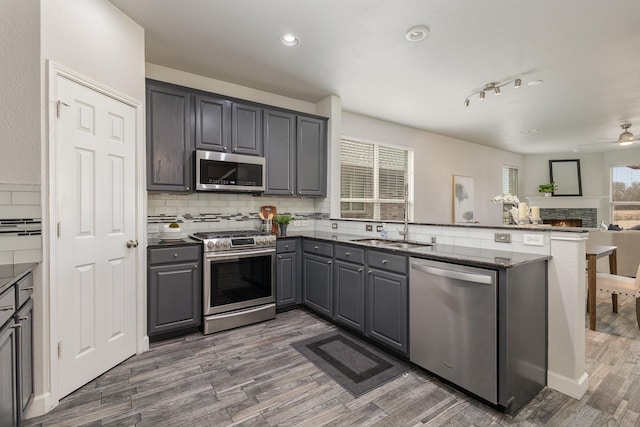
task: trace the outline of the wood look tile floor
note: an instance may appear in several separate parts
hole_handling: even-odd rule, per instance
[[[194,334],[153,344],[150,351],[134,356],[65,398],[47,415],[26,421],[27,426],[319,426],[369,426],[471,426],[515,425],[534,426],[640,426],[640,333],[635,320],[634,301],[621,297],[619,314],[612,314],[609,297],[598,295],[597,332],[587,331],[586,369],[590,376],[588,393],[579,401],[547,388],[514,417],[504,415],[445,385],[422,371],[415,369],[356,399],[292,348],[290,343],[333,330],[335,326],[303,310],[295,310],[279,314],[275,320],[209,336]]]

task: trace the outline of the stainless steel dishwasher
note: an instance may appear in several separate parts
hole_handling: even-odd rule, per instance
[[[410,285],[410,358],[412,362],[494,404],[498,404],[498,318],[497,295],[497,271],[415,258],[411,258]]]

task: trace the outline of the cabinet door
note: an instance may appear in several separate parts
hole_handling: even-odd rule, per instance
[[[365,317],[364,305],[365,293],[365,275],[363,265],[354,264],[341,261],[335,261],[334,274],[334,313],[335,311],[334,320],[355,329],[360,332],[365,333],[364,323]]]
[[[327,155],[326,150],[326,121],[302,116],[297,116],[297,166],[296,193],[300,196],[326,196],[327,163],[326,159]]]
[[[295,187],[294,177],[295,171],[295,115],[273,110],[264,110],[263,130],[264,140],[264,151],[266,159],[266,180],[265,195],[294,195]]]
[[[276,303],[277,307],[295,304],[298,302],[297,289],[299,280],[298,275],[298,266],[297,253],[293,252],[294,253],[286,253],[278,254],[276,260]]]
[[[333,310],[332,259],[320,256],[305,254],[303,264],[303,301],[306,306],[318,312],[326,315],[332,318]]]
[[[367,283],[367,320],[366,331],[368,336],[394,349],[406,354],[408,349],[407,344],[408,307],[407,276],[373,269],[369,269]]]
[[[261,156],[263,151],[262,126],[262,108],[244,104],[232,103],[232,149],[233,153]]]
[[[33,369],[33,301],[29,300],[16,314],[16,323],[19,323],[17,344],[18,348],[18,360],[19,402],[19,416],[22,421],[32,400],[34,392]]]
[[[212,96],[195,95],[195,144],[196,148],[214,151],[228,151],[231,145],[230,112],[230,101]]]
[[[18,403],[16,382],[17,380],[16,367],[17,369],[16,350],[16,336],[15,329],[10,327],[5,327],[4,331],[0,332],[0,426],[18,426],[17,412]]]
[[[148,306],[148,335],[152,335],[200,325],[202,316],[202,295],[201,270],[197,263],[186,263],[184,264],[172,264],[149,267]]]
[[[192,168],[191,164],[193,147],[192,138],[192,110],[190,102],[190,94],[174,86],[148,83],[146,93],[147,125],[147,189],[151,191],[186,192],[192,192]]]

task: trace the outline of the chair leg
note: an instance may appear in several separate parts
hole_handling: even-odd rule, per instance
[[[612,301],[613,313],[618,313],[618,295],[614,293],[611,294]]]
[[[639,329],[640,327],[640,298],[636,298],[636,316]]]

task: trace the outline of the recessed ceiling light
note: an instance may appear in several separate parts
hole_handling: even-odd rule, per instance
[[[533,80],[529,82],[528,81],[528,86],[537,86],[543,83],[543,80]]]
[[[408,41],[415,42],[420,41],[426,38],[430,31],[429,27],[425,25],[419,25],[411,28],[406,32],[405,37]]]
[[[286,46],[292,47],[298,45],[299,41],[296,37],[295,35],[288,33],[281,37],[281,43]]]

